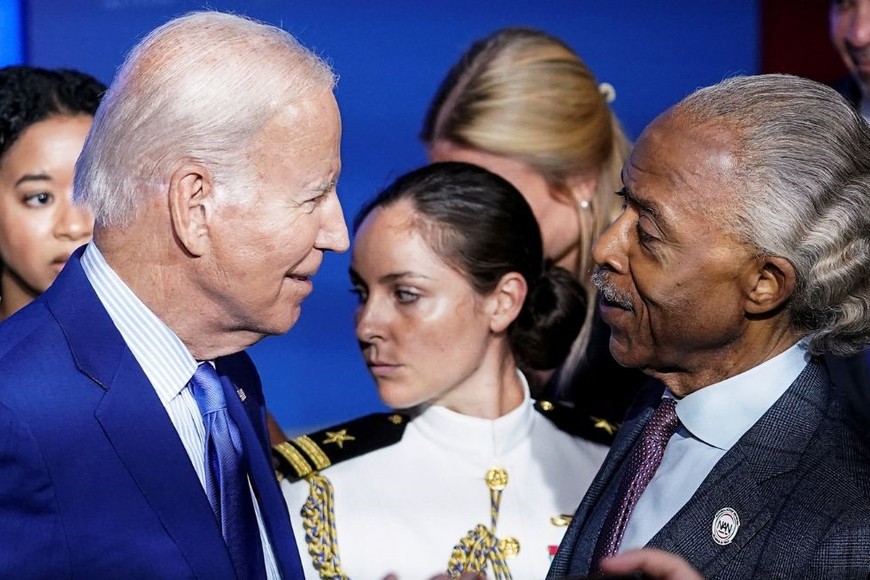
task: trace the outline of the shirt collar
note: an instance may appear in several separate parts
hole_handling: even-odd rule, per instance
[[[676,409],[681,424],[696,438],[722,450],[728,450],[739,440],[784,393],[806,366],[809,356],[803,344],[799,342],[778,355],[742,373],[696,391],[679,400]],[[666,396],[673,396],[667,390]]]
[[[138,298],[109,265],[95,244],[91,241],[86,248],[81,260],[82,267],[95,292],[130,350],[153,386],[164,407],[187,385],[197,367],[197,362],[176,334]]]

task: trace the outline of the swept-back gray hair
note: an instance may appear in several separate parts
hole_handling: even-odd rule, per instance
[[[733,78],[693,93],[673,109],[675,114],[686,115],[698,124],[725,126],[737,140],[733,180],[735,186],[733,214],[723,217],[739,238],[757,248],[759,254],[784,257],[796,268],[797,288],[786,306],[795,329],[806,337],[811,352],[853,353],[870,343],[870,127],[839,94],[827,86],[791,75],[761,75]]]
[[[218,184],[243,183],[250,173],[245,159],[248,145],[261,128],[279,111],[319,91],[331,91],[337,79],[328,65],[281,29],[235,15],[206,11],[191,13],[168,22],[147,35],[128,55],[103,99],[78,162],[74,188],[76,201],[92,208],[98,227],[122,227],[134,217],[143,197],[165,191],[172,172],[186,160],[206,164]]]

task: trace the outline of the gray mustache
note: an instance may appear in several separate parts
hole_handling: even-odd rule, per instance
[[[626,310],[630,311],[634,310],[631,302],[629,296],[625,293],[617,289],[610,280],[605,270],[598,265],[594,270],[591,279],[593,284],[605,301],[612,303]]]

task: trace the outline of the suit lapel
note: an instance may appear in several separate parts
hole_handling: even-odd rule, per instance
[[[549,576],[579,575],[589,573],[590,562],[594,548],[616,488],[612,483],[618,474],[625,460],[652,414],[663,392],[663,386],[659,383],[654,383],[640,395],[636,403],[628,413],[604,462],[577,509],[550,568]]]
[[[241,366],[232,363],[248,358],[243,355],[235,355],[217,361],[216,367],[221,377],[229,414],[238,426],[246,451],[245,456],[255,494],[259,503],[261,516],[283,579],[304,579],[301,562],[291,527],[288,510],[277,482],[274,469],[271,462],[262,403],[256,404],[253,397],[260,394],[259,381],[254,373],[247,373],[247,381],[238,373],[231,379],[232,371]],[[244,385],[256,386],[256,390],[237,387]],[[243,392],[245,400],[240,400]]]
[[[189,458],[166,412],[133,356],[130,354],[124,358],[108,391],[96,411],[96,416],[121,459],[167,531],[173,538],[198,576],[217,577],[225,575],[232,565],[213,512]]]
[[[61,326],[79,370],[104,388],[106,392],[94,414],[123,464],[197,576],[202,577],[222,577],[233,567],[206,496],[177,433],[157,395],[94,292],[80,266],[81,249],[70,260],[46,297],[47,305]]]
[[[811,362],[783,395],[716,465],[689,501],[659,532],[647,545],[678,553],[690,560],[705,577],[714,577],[738,556],[747,543],[762,530],[772,516],[771,494],[764,491],[767,483],[779,480],[794,469],[813,438],[817,436],[817,429],[824,416],[830,385],[823,369],[817,362]],[[730,544],[720,545],[713,540],[713,523],[718,510],[729,507],[739,515],[740,525]]]
[[[745,544],[767,523],[771,516],[770,509],[760,492],[755,472],[746,458],[738,450],[723,457],[692,498],[651,540],[648,546],[680,554],[688,559],[707,577],[715,577],[717,571],[738,555]],[[714,522],[720,509],[729,508],[739,516],[739,527],[732,541],[725,545],[718,545],[713,538]]]

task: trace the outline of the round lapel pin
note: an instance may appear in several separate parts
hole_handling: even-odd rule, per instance
[[[740,521],[737,513],[733,508],[727,507],[719,510],[714,517],[712,527],[712,537],[715,542],[720,545],[727,545],[731,543],[735,537],[740,525]]]

